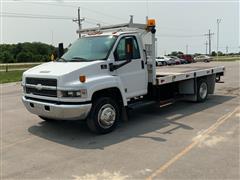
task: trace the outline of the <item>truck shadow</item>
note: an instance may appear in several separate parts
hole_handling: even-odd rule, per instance
[[[145,138],[163,143],[167,140],[168,134],[172,134],[181,129],[188,131],[194,130],[192,127],[182,122],[184,121],[187,123],[184,118],[191,115],[207,109],[218,105],[235,98],[230,96],[225,96],[213,95],[204,103],[195,103],[180,101],[170,106],[161,108],[154,105],[149,106],[131,111],[130,113],[129,122],[121,122],[119,127],[113,132],[108,134],[102,135],[96,135],[90,132],[87,127],[85,121],[67,121],[45,122],[43,121],[36,125],[29,127],[28,131],[32,134],[39,137],[58,143],[68,146],[76,148],[85,149],[103,149],[106,147],[128,140],[132,138]],[[157,135],[154,133],[154,137],[151,133],[156,131]]]

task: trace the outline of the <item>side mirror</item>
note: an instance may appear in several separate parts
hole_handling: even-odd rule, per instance
[[[118,61],[119,59],[119,57],[117,53],[117,50],[115,50],[113,54],[114,56],[115,61]]]
[[[131,61],[133,57],[133,38],[126,38],[125,43],[125,49],[126,59],[127,61]]]
[[[59,43],[58,46],[58,56],[59,58],[63,56],[62,55],[64,54],[64,48],[63,43]]]

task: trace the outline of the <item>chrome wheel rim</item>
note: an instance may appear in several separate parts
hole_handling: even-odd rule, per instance
[[[207,95],[207,84],[206,83],[202,83],[199,90],[199,96],[202,98],[200,99],[205,99]]]
[[[105,129],[110,128],[114,123],[116,119],[116,111],[114,107],[110,104],[106,104],[104,105],[103,105],[99,111],[98,116],[98,121],[100,126]]]

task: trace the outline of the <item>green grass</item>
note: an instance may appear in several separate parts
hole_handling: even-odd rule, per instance
[[[235,61],[240,60],[240,56],[219,56],[217,60],[217,57],[214,57],[214,61]]]
[[[0,72],[0,84],[5,83],[14,82],[21,81],[23,70],[15,70],[17,71],[2,72]]]
[[[28,69],[38,65],[39,64],[26,64],[18,65],[10,64],[12,65],[8,65],[8,68],[9,70],[14,69]],[[6,70],[6,65],[0,65],[0,70]]]

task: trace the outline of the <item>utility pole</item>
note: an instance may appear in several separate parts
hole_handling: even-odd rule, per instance
[[[81,28],[81,24],[80,13],[80,7],[78,7],[78,19],[79,33],[79,38],[81,38],[81,33],[80,32]]]
[[[157,57],[158,55],[158,42],[156,37],[155,39],[155,53]]]
[[[77,33],[79,34],[79,38],[81,38],[81,32],[80,32],[82,28],[82,21],[86,20],[84,18],[80,18],[80,7],[78,7],[78,18],[77,19],[73,19],[73,22],[76,22],[78,25],[78,29]]]
[[[188,45],[186,45],[186,54],[188,54]]]
[[[208,48],[208,44],[207,40],[205,44],[206,46],[206,53],[205,54],[207,55]]]
[[[221,21],[221,19],[217,19],[217,58],[218,60],[218,55],[219,53],[218,54],[219,48],[219,25]]]
[[[101,24],[99,23],[97,25],[99,33],[101,29]]]
[[[211,55],[211,36],[215,34],[213,32],[212,34],[209,28],[209,33],[204,35],[207,36],[208,36],[209,42],[208,41],[209,47],[209,55]]]
[[[53,47],[53,30],[51,30],[51,44]]]
[[[226,48],[226,56],[228,53],[229,47],[227,45]]]

